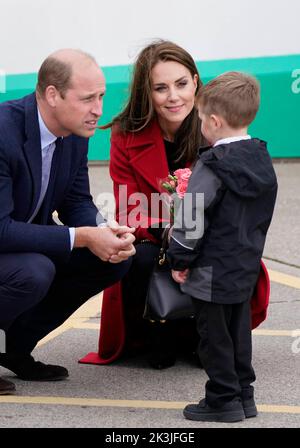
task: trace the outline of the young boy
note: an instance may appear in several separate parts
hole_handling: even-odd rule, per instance
[[[181,284],[181,289],[192,296],[200,341],[197,353],[209,378],[206,384],[205,398],[197,404],[187,405],[183,412],[187,420],[233,422],[257,415],[252,384],[255,380],[255,375],[251,362],[252,353],[250,311],[250,300],[258,275],[267,232],[272,218],[277,190],[277,180],[265,142],[249,137],[247,127],[254,119],[259,106],[259,84],[252,76],[236,72],[227,72],[202,87],[199,98],[199,115],[202,121],[202,133],[211,145],[200,157],[193,170],[187,190],[193,200],[190,209],[186,207],[189,197],[185,195],[178,213],[183,217],[181,227],[175,223],[168,254],[174,280]],[[198,216],[193,232],[184,224],[192,217]],[[197,206],[196,195],[204,192],[204,206],[199,200]]]

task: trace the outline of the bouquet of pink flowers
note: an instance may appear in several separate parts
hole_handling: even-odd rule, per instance
[[[188,168],[182,169],[177,169],[173,175],[169,174],[166,180],[163,181],[161,185],[163,189],[164,189],[169,193],[171,197],[170,206],[170,212],[171,222],[173,225],[174,217],[174,201],[176,201],[176,197],[182,199],[187,189],[189,179],[191,175],[192,171]]]

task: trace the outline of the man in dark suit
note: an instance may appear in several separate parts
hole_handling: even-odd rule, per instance
[[[0,328],[6,332],[6,350],[0,354],[0,365],[12,371],[21,379],[42,381],[64,379],[69,375],[64,367],[45,364],[34,360],[31,353],[38,341],[61,324],[88,299],[122,278],[130,267],[131,257],[135,252],[133,230],[125,226],[108,226],[94,204],[90,195],[87,162],[88,140],[95,132],[101,114],[105,83],[103,74],[93,57],[78,50],[59,50],[48,57],[43,63],[39,71],[36,92],[21,99],[0,104]],[[13,383],[0,378],[0,394],[13,392],[15,388]],[[63,225],[56,225],[51,217],[55,210]]]

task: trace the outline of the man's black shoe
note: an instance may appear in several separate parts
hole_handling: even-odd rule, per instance
[[[225,404],[219,408],[215,408],[211,407],[207,404],[205,399],[201,400],[198,404],[191,404],[186,406],[183,412],[185,418],[196,421],[217,422],[235,422],[244,420],[245,416],[242,404],[240,398],[234,398],[233,400]]]
[[[246,418],[249,418],[256,417],[258,413],[257,408],[253,397],[248,399],[242,399],[242,404]]]
[[[0,365],[10,370],[16,374],[18,378],[23,380],[34,381],[51,381],[60,380],[64,379],[69,376],[66,368],[60,366],[44,364],[44,363],[37,361],[30,355],[18,355],[14,354],[0,353]]]
[[[0,378],[0,395],[12,394],[13,393],[16,391],[16,387],[15,387],[14,383],[11,382],[3,379],[4,378]]]

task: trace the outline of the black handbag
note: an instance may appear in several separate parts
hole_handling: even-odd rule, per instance
[[[166,258],[166,241],[160,249],[159,256],[151,276],[145,303],[144,318],[153,321],[161,321],[192,317],[195,314],[191,297],[180,290],[180,285],[173,280],[170,268]]]

